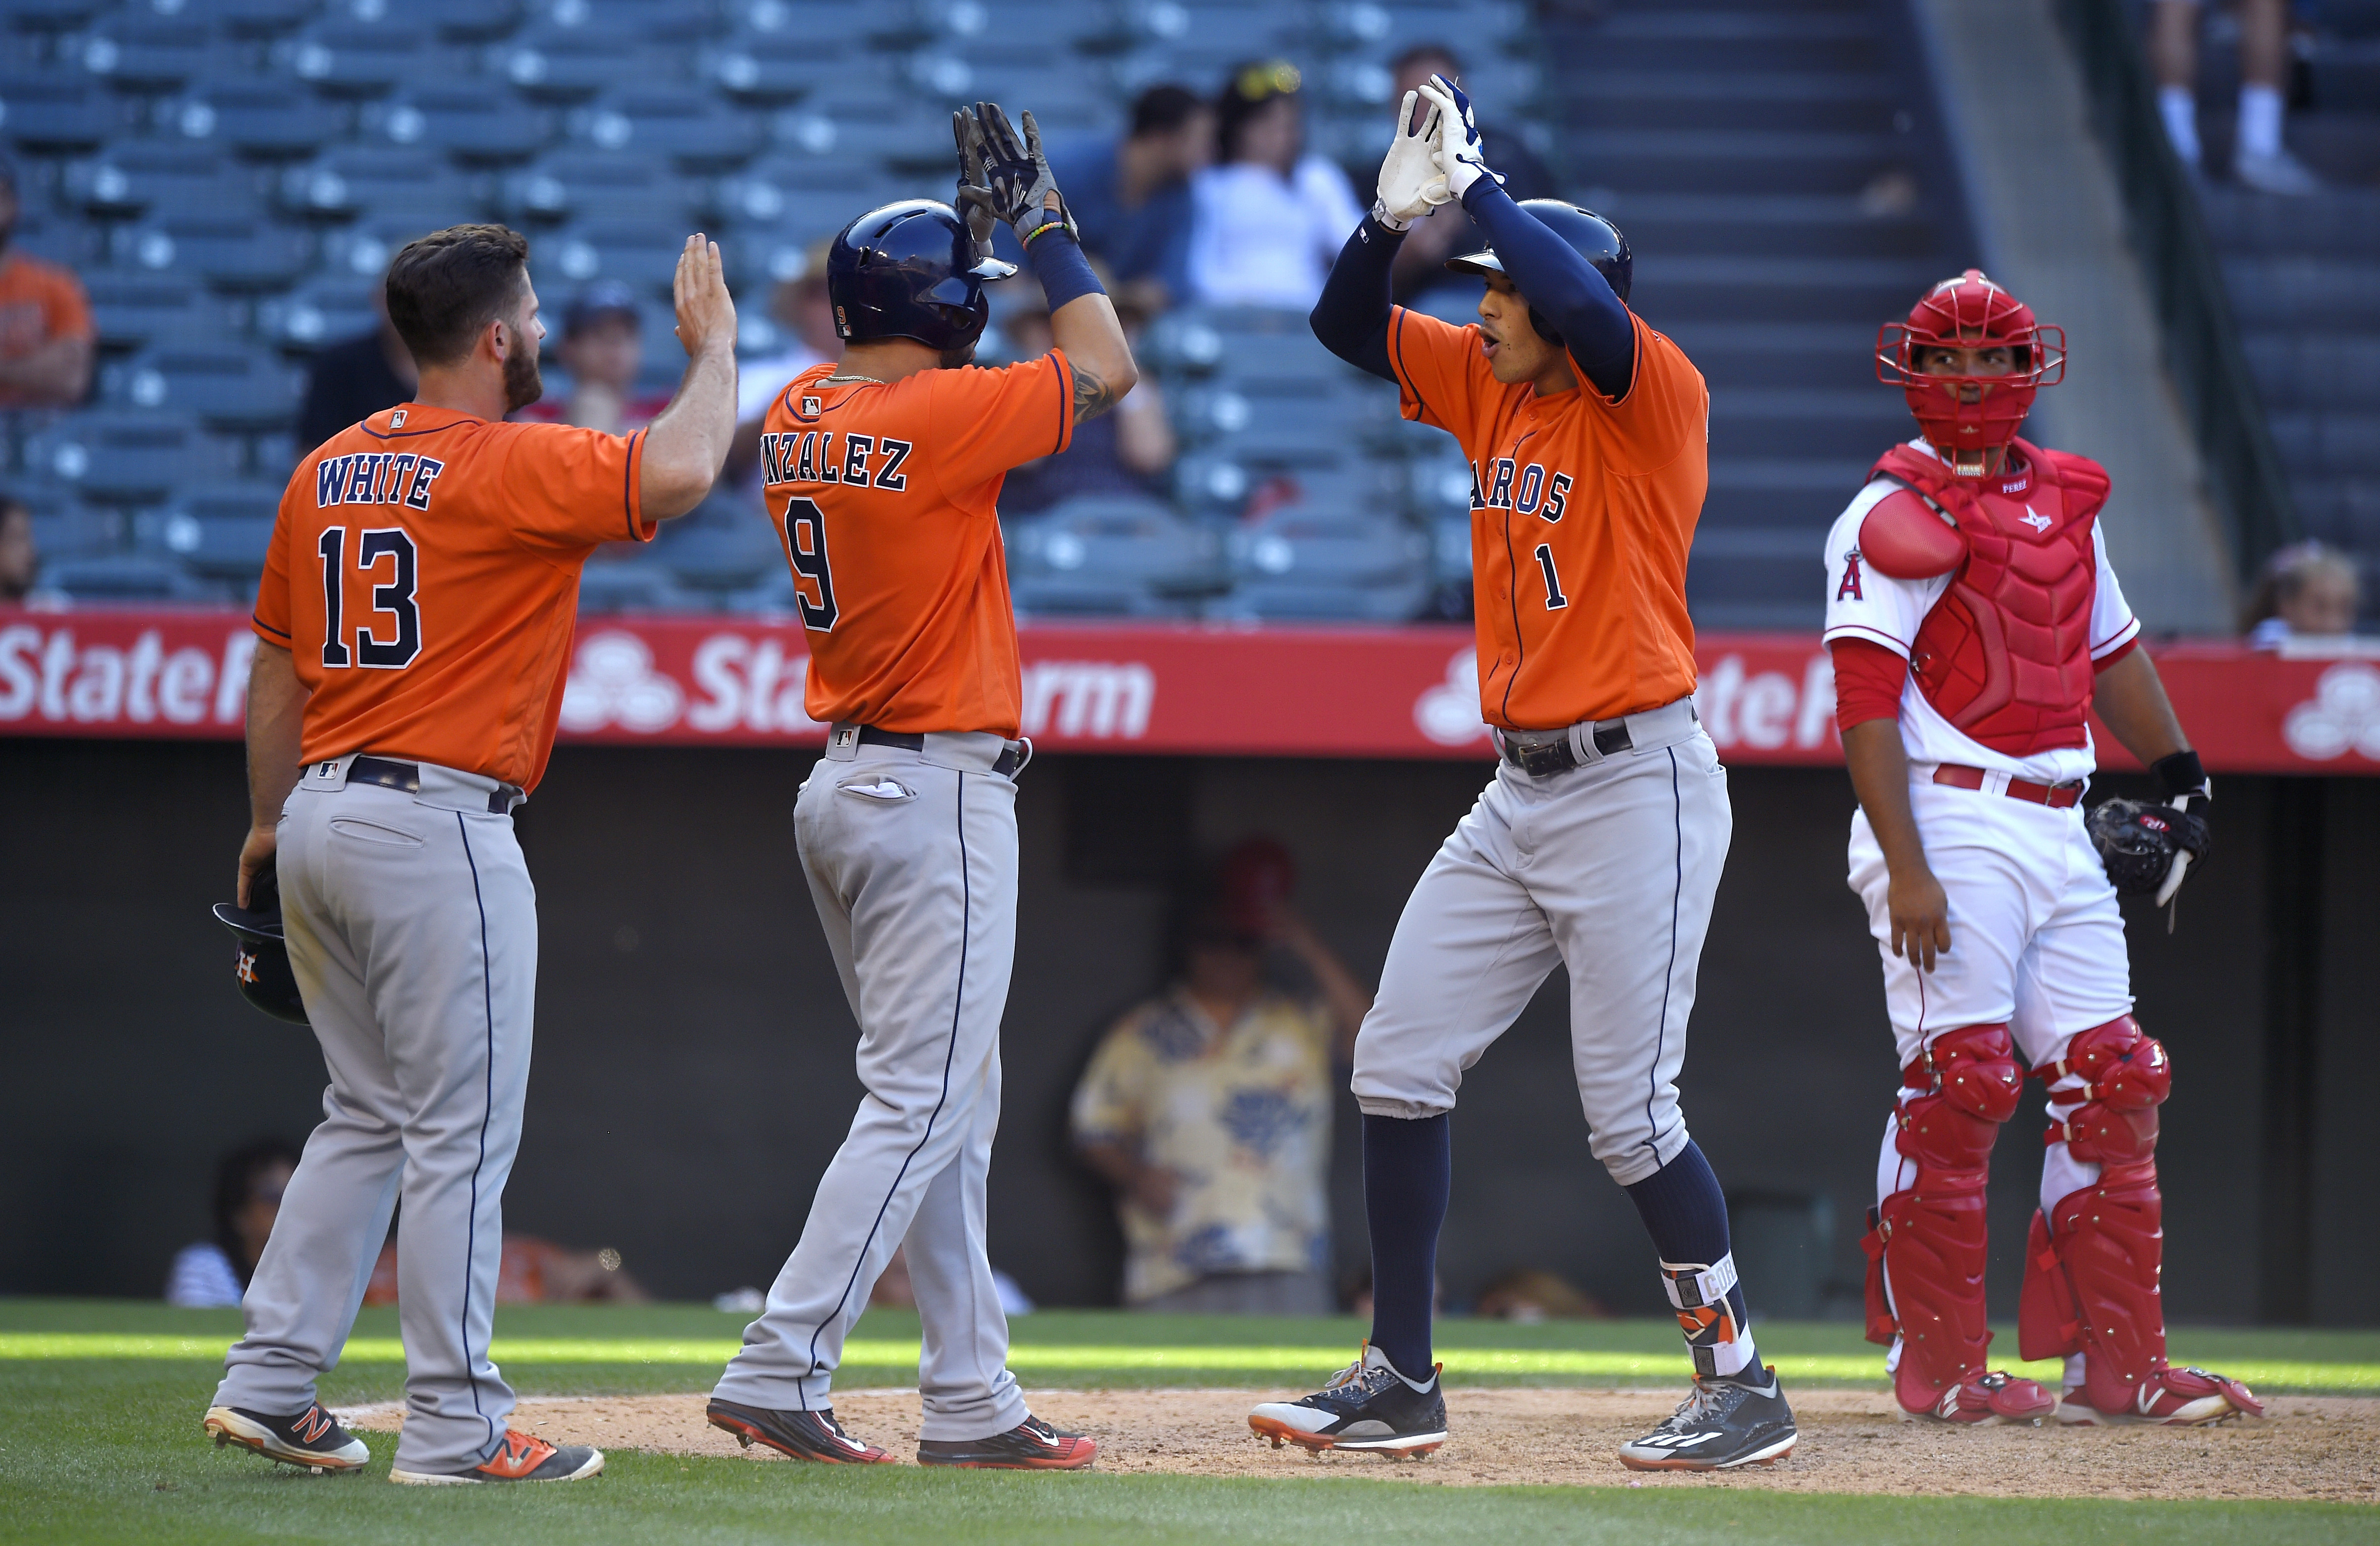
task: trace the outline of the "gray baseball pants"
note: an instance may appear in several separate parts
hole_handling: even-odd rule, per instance
[[[1382,972],[1379,992],[1355,1043],[1352,1089],[1365,1113],[1418,1120],[1452,1109],[1463,1075],[1509,1027],[1559,962],[1570,969],[1573,1068],[1596,1156],[1623,1187],[1646,1179],[1689,1141],[1676,1090],[1707,922],[1732,831],[1725,773],[1688,700],[1628,718],[1633,748],[1540,779],[1506,762],[1425,870],[1400,919]],[[1573,737],[1573,746],[1593,754],[1593,737]]]
[[[929,735],[922,751],[858,743],[839,724],[795,802],[797,842],[816,906],[860,1032],[856,1066],[868,1093],[818,1187],[800,1238],[713,1392],[720,1399],[775,1410],[825,1407],[845,1339],[895,1249],[904,1246],[923,1331],[921,1439],[964,1441],[1002,1432],[1025,1419],[1027,1407],[1006,1364],[1007,1327],[986,1253],[986,1185],[1000,1102],[999,1031],[1013,966],[1018,854],[1013,780],[990,771],[1008,743],[988,734]]]
[[[515,1396],[488,1356],[502,1240],[501,1198],[517,1147],[530,1058],[538,944],[534,891],[508,813],[492,813],[495,780],[423,764],[419,795],[345,782],[349,757],[312,765],[285,803],[278,827],[277,869],[290,961],[330,1076],[322,1124],[310,1134],[243,1303],[247,1333],[231,1349],[214,1403],[277,1416],[298,1413],[314,1400],[317,1376],[336,1366],[400,1197],[399,1288],[407,1408],[395,1464],[412,1472],[467,1470],[490,1457],[501,1443]]]

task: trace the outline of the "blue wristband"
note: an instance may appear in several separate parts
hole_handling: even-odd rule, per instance
[[[1045,292],[1050,311],[1053,314],[1065,305],[1086,295],[1107,293],[1075,237],[1054,220],[1036,232],[1025,247],[1026,259]]]

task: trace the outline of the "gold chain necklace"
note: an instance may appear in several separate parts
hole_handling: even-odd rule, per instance
[[[830,384],[861,383],[875,384],[890,384],[882,380],[856,374],[846,374],[839,372],[824,379],[821,384]]]

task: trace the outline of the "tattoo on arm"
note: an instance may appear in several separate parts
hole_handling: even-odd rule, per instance
[[[1074,366],[1073,422],[1079,425],[1110,410],[1121,400],[1106,381],[1095,372],[1077,364]]]

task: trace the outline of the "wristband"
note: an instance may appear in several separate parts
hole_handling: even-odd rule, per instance
[[[2157,776],[2168,799],[2205,791],[2206,780],[2202,761],[2194,750],[2185,750],[2168,755],[2152,764],[2151,771]]]
[[[1399,223],[1387,210],[1384,201],[1377,198],[1369,213],[1369,218],[1371,222],[1389,233],[1402,235],[1408,231],[1412,222]]]
[[[1062,224],[1052,220],[1033,232],[1025,250],[1026,256],[1044,291],[1050,314],[1083,296],[1107,293],[1072,233]]]

